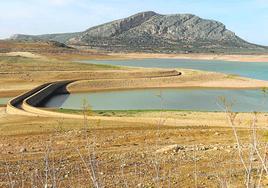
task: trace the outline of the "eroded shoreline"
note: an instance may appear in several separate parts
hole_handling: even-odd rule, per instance
[[[72,93],[93,92],[97,92],[115,90],[149,89],[162,88],[185,88],[230,89],[260,89],[268,87],[268,81],[261,80],[257,80],[249,78],[229,75],[221,73],[200,71],[196,70],[184,69],[167,69],[163,70],[159,69],[147,69],[143,70],[139,69],[138,71],[122,71],[122,70],[118,72],[114,71],[110,72],[88,72],[91,74],[87,74],[84,71],[81,75],[81,80],[75,71],[75,78],[78,80],[68,85],[65,92]],[[36,87],[42,84],[33,84],[29,89],[19,90],[2,90],[0,96],[1,97],[13,97],[22,93],[28,91],[32,88]],[[72,74],[71,71],[69,78]],[[116,74],[120,75],[115,77]]]
[[[113,79],[91,80],[83,80],[71,83],[67,87],[67,91],[71,93],[84,92],[91,92],[113,90],[119,90],[142,89],[167,88],[203,88],[226,89],[257,89],[264,88],[268,87],[268,81],[257,80],[253,79],[235,76],[232,76],[220,73],[209,72],[190,70],[179,70],[183,73],[180,76],[164,77],[125,79]]]
[[[268,62],[268,54],[258,55],[253,55],[255,54],[249,55],[238,55],[218,54],[205,54],[199,53],[201,54],[190,54],[192,53],[186,54],[159,54],[149,53],[151,54],[145,53],[111,53],[109,54],[108,54],[112,60],[119,60],[128,59],[126,60],[135,59],[149,59],[153,58],[164,59],[175,59],[196,60],[219,60],[223,61],[244,62]],[[98,57],[94,59],[103,59],[108,60],[108,58],[104,58]]]

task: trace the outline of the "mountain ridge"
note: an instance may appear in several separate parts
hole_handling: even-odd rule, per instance
[[[262,50],[267,51],[267,47],[250,43],[242,39],[233,32],[227,29],[223,23],[213,20],[204,19],[192,14],[173,14],[165,15],[150,11],[135,14],[131,16],[92,27],[82,32],[57,34],[37,35],[17,35],[12,37],[13,40],[52,40],[73,46],[82,46],[85,48],[92,48],[103,49],[109,51],[126,51],[137,52],[141,51],[154,52],[166,52],[170,53],[185,52],[218,52],[247,51],[255,51]]]

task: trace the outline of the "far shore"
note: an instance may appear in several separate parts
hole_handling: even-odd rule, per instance
[[[258,80],[236,76],[228,75],[220,73],[199,71],[183,69],[179,69],[176,71],[181,71],[183,75],[175,76],[160,77],[150,78],[142,78],[128,79],[130,78],[122,79],[113,79],[91,80],[83,80],[71,83],[67,86],[67,90],[69,93],[88,92],[96,92],[118,90],[143,89],[169,88],[188,88],[221,89],[259,89],[268,88],[268,81]]]
[[[149,69],[153,72],[151,73],[146,70],[139,70],[139,74],[141,74],[141,77],[136,77],[136,78],[131,75],[131,71],[125,71],[126,76],[112,79],[109,77],[110,73],[105,76],[108,78],[98,79],[87,79],[85,78],[70,84],[66,88],[69,93],[96,92],[118,90],[145,89],[168,88],[181,88],[216,89],[259,89],[268,88],[268,81],[258,80],[236,76],[223,74],[224,73],[209,72],[186,69],[172,69],[174,73],[170,74],[170,70],[165,70],[161,72],[160,69]],[[36,87],[42,84],[33,83],[29,88],[25,87],[24,89],[17,90],[17,88],[7,90],[0,87],[0,97],[13,97],[25,92]],[[155,74],[151,77],[144,77],[149,74]],[[181,71],[182,75],[175,75]],[[119,71],[122,73],[124,71]],[[156,74],[157,71],[159,75]]]
[[[70,62],[73,58],[73,54],[65,54],[68,61],[60,61],[49,56],[46,59],[40,58],[39,54],[23,53],[18,56],[5,59],[3,55],[2,71],[5,73],[1,76],[0,91],[0,97],[13,97],[32,89],[43,83],[61,80],[72,79],[83,80],[69,85],[67,89],[70,92],[83,92],[111,90],[130,89],[163,88],[198,88],[233,89],[255,89],[268,87],[268,81],[250,79],[237,76],[213,72],[208,72],[196,70],[182,69],[139,68],[105,66],[101,65],[72,63]],[[125,59],[163,58],[186,59],[215,60],[237,61],[246,62],[268,62],[268,55],[235,55],[213,54],[163,54],[129,53],[111,53],[98,56],[82,56],[78,55],[77,59],[104,59],[108,60]],[[12,72],[9,66],[13,59],[19,62]],[[174,75],[172,71],[183,72],[183,74],[178,76]],[[32,71],[32,67],[37,67],[35,71]],[[28,61],[26,67],[24,61]]]
[[[169,54],[139,53],[109,53],[108,56],[112,59],[116,60],[117,59],[148,59],[152,58],[167,59],[177,59],[198,60],[217,60],[228,61],[247,62],[268,62],[268,54],[261,55],[255,54],[257,55],[238,55],[218,54],[205,54],[201,53],[177,54]],[[99,59],[103,59],[101,56],[100,58],[96,58]],[[103,58],[107,60],[107,57]]]

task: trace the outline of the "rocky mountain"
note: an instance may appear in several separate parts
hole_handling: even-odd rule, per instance
[[[158,52],[166,52],[170,53],[183,52],[223,52],[258,51],[267,50],[267,48],[265,47],[249,43],[237,36],[230,30],[226,29],[225,25],[217,21],[204,19],[191,14],[183,14],[163,15],[150,11],[136,14],[132,16],[90,28],[86,31],[75,33],[56,34],[35,36],[25,35],[17,35],[13,36],[13,39],[27,40],[34,40],[38,39],[43,40],[52,40],[64,43],[69,45],[90,48],[98,48],[110,51],[135,51]]]

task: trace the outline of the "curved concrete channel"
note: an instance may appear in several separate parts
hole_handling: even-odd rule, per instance
[[[17,115],[35,116],[52,117],[72,118],[76,118],[80,119],[84,117],[80,115],[65,114],[63,113],[53,112],[41,109],[36,107],[37,106],[60,89],[64,89],[69,83],[76,81],[77,80],[66,80],[68,81],[63,81],[48,83],[39,86],[15,98],[10,100],[7,104],[6,111],[8,114]]]
[[[15,98],[10,100],[7,104],[6,111],[8,114],[15,115],[29,116],[38,117],[50,117],[55,118],[78,119],[84,119],[85,117],[84,115],[68,114],[58,112],[48,111],[44,109],[36,107],[41,103],[47,98],[54,94],[58,91],[63,89],[63,91],[65,90],[67,85],[78,80],[69,80],[67,81],[63,81],[48,83],[44,84],[33,89]],[[158,121],[158,118],[155,120],[151,118],[144,118],[138,119],[134,117],[123,118],[121,117],[114,117],[86,116],[87,119],[115,121],[120,122],[130,122],[143,123],[145,122],[154,123]]]
[[[82,115],[68,114],[56,112],[49,111],[36,107],[37,105],[41,103],[47,98],[54,94],[59,90],[65,90],[67,85],[73,82],[78,81],[76,80],[69,80],[67,81],[63,81],[48,83],[44,84],[33,89],[15,98],[10,100],[7,104],[6,111],[6,113],[13,115],[31,116],[36,117],[50,117],[55,118],[78,119],[83,119],[86,118]],[[87,116],[87,119],[104,120],[111,120],[115,121],[120,122],[122,121],[122,118],[109,117]],[[138,120],[135,118],[128,118],[123,120],[125,122],[142,122],[145,120]]]
[[[59,91],[63,91],[67,92],[67,85],[73,82],[75,82],[80,80],[66,80],[46,83],[39,86],[8,101],[6,109],[6,114],[18,115],[35,116],[52,117],[71,118],[80,119],[85,117],[81,115],[67,114],[56,112],[49,111],[36,107],[48,98],[53,95]],[[165,77],[169,77],[178,76],[182,73],[175,70],[165,70],[163,71],[148,71],[144,76],[142,72],[134,72],[128,73],[131,78],[144,78]],[[120,74],[115,78],[121,77]],[[125,77],[125,75],[122,76]]]
[[[86,117],[82,115],[71,114],[67,114],[58,112],[49,111],[38,107],[40,104],[53,95],[58,92],[67,92],[66,87],[70,84],[77,81],[82,81],[80,80],[65,80],[63,81],[59,81],[46,83],[39,86],[12,99],[7,103],[6,110],[7,114],[24,116],[41,117],[63,118],[70,119],[83,119]],[[130,117],[115,117],[93,116],[87,116],[86,119],[97,120],[104,120],[120,122],[150,123],[154,124],[159,123],[159,118],[141,117],[142,118]],[[176,125],[177,127],[177,119],[165,119],[165,124],[173,126]],[[220,127],[229,127],[229,125],[225,126],[224,125]],[[242,126],[239,128],[248,128]]]

